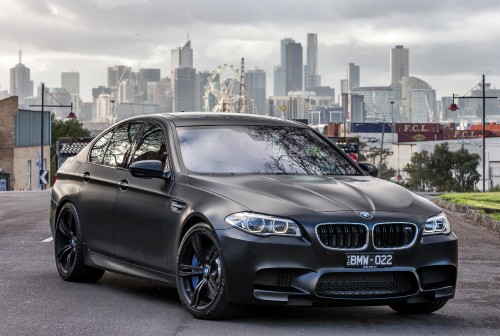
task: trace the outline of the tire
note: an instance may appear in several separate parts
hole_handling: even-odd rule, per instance
[[[99,280],[104,274],[104,270],[86,266],[84,262],[83,234],[79,217],[75,207],[70,203],[65,203],[61,209],[56,224],[54,241],[55,251],[55,259],[57,271],[63,280],[73,282],[94,282]]]
[[[188,230],[181,241],[177,256],[177,287],[179,296],[183,305],[188,311],[193,316],[200,319],[215,320],[233,318],[239,316],[243,311],[244,307],[226,301],[226,283],[224,266],[219,245],[217,240],[211,229],[207,224],[199,223]]]
[[[432,313],[442,308],[448,301],[448,299],[435,299],[426,303],[415,303],[411,304],[405,303],[396,303],[389,306],[396,311],[403,314],[425,314]]]

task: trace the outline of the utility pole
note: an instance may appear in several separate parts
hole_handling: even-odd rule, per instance
[[[44,165],[44,157],[43,153],[44,145],[44,116],[45,112],[44,107],[71,107],[70,115],[73,114],[72,109],[73,111],[73,103],[70,105],[62,105],[64,104],[56,105],[45,105],[44,100],[45,90],[45,86],[43,82],[41,84],[41,105],[28,105],[31,107],[41,107],[41,133],[40,156],[40,169],[39,174],[41,189],[45,189],[48,182],[45,177],[48,175],[48,171]],[[50,131],[49,136],[50,138]],[[49,143],[50,145],[50,140]],[[49,165],[50,167],[50,162]]]

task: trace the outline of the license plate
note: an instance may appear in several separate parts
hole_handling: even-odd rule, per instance
[[[346,254],[345,263],[345,268],[369,268],[388,267],[392,267],[393,263],[393,253],[385,253],[381,254],[377,253],[372,253],[368,254]]]

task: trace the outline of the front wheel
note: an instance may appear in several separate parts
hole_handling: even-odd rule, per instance
[[[183,238],[178,251],[177,260],[177,285],[178,291],[181,301],[184,306],[194,317],[202,319],[223,319],[237,317],[242,311],[242,307],[226,301],[226,282],[220,248],[217,240],[212,232],[211,228],[207,224],[201,223],[189,229]]]
[[[105,271],[84,265],[83,248],[83,234],[78,214],[74,205],[70,203],[65,203],[61,209],[56,224],[54,241],[55,249],[55,261],[58,272],[61,278],[67,281],[78,282],[93,282],[99,280],[103,275]]]
[[[432,313],[442,308],[448,301],[448,299],[435,299],[426,303],[410,303],[412,304],[404,303],[397,303],[390,305],[392,309],[400,313],[407,314],[425,314]]]

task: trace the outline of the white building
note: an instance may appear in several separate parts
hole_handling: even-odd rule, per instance
[[[96,122],[108,122],[113,123],[113,119],[111,97],[109,94],[100,94],[97,99],[96,102]]]

